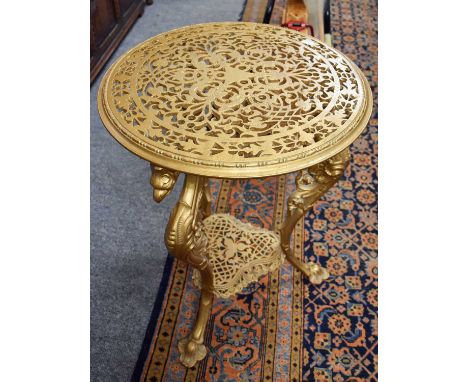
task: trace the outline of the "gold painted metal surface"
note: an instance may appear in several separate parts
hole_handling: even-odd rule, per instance
[[[263,177],[296,171],[320,163],[348,147],[366,126],[371,110],[371,93],[367,82],[359,69],[345,56],[317,39],[285,28],[255,23],[226,22],[193,25],[158,35],[142,43],[124,55],[109,69],[101,83],[98,96],[99,112],[106,127],[113,136],[129,150],[156,165],[177,171],[205,176],[228,178]]]
[[[228,214],[214,214],[204,220],[200,228],[207,239],[207,245],[205,249],[208,259],[213,268],[214,280],[214,294],[219,297],[228,298],[240,292],[251,283],[257,281],[266,274],[279,268],[283,262],[283,258],[278,235],[268,230],[256,228],[250,224],[242,222]],[[194,284],[201,288],[202,286],[200,273],[195,269],[194,276]]]
[[[200,279],[200,285],[202,289],[197,317],[190,335],[179,342],[180,360],[186,367],[190,367],[206,356],[206,348],[203,342],[204,334],[212,303],[214,284],[214,278],[213,267],[209,261],[206,249],[208,241],[201,224],[202,219],[209,215],[209,205],[210,199],[207,180],[202,177],[188,174],[185,178],[184,186],[177,203],[170,216],[165,235],[165,242],[170,254],[181,260],[190,264],[198,271]]]
[[[208,290],[202,289],[197,317],[191,333],[188,337],[181,339],[178,344],[178,349],[180,353],[180,360],[183,365],[187,367],[191,367],[195,365],[195,363],[201,360],[206,356],[207,352],[206,346],[203,343],[206,326],[209,317],[213,299],[213,295]]]
[[[191,367],[206,356],[207,350],[203,342],[204,335],[214,295],[226,298],[239,292],[250,283],[281,265],[284,253],[289,262],[306,276],[312,284],[319,284],[329,277],[328,271],[314,262],[305,263],[296,257],[290,247],[290,238],[297,222],[313,204],[339,180],[349,163],[349,150],[347,148],[335,156],[299,172],[296,178],[296,190],[288,197],[287,213],[279,232],[279,236],[275,233],[243,223],[228,214],[211,214],[209,186],[206,178],[190,174],[186,175],[183,189],[176,205],[170,217],[165,236],[167,247],[171,255],[194,266],[194,283],[202,289],[197,317],[190,335],[179,342],[180,360],[186,367]],[[173,182],[159,180],[160,176],[167,177],[170,171],[151,165],[153,176],[158,178],[151,184],[164,184],[164,192],[172,188]]]
[[[203,342],[214,295],[226,297],[236,294],[251,282],[282,265],[283,255],[315,285],[329,277],[327,270],[312,262],[306,263],[296,257],[290,247],[290,237],[298,221],[328,189],[339,180],[349,162],[349,146],[365,127],[370,116],[372,100],[368,83],[358,68],[345,56],[316,39],[291,30],[263,24],[226,22],[194,25],[164,33],[142,43],[123,56],[108,70],[101,83],[98,95],[99,112],[106,128],[126,148],[150,162],[154,201],[161,202],[172,190],[181,171],[186,174],[183,189],[169,219],[165,236],[166,245],[170,254],[194,267],[194,282],[202,289],[198,313],[191,334],[179,342],[180,360],[188,368],[206,356],[207,350]],[[225,214],[212,214],[208,177],[233,178],[263,177],[298,171],[296,189],[288,199],[287,213],[278,234],[253,227]]]
[[[184,186],[178,201],[171,214],[166,228],[165,237],[166,246],[170,254],[183,261],[187,262],[199,271],[201,275],[201,283],[203,288],[211,292],[213,291],[213,270],[206,253],[207,237],[200,228],[207,201],[205,189],[206,187],[206,180],[202,177],[188,174],[185,178]]]
[[[160,203],[172,190],[179,175],[179,172],[169,170],[155,165],[150,163],[152,173],[150,183],[153,187],[153,198],[156,202]]]
[[[298,220],[309,210],[318,199],[322,196],[340,179],[349,163],[349,150],[347,147],[345,150],[325,161],[302,171],[298,172],[296,179],[296,190],[288,197],[287,214],[280,230],[281,246],[285,254],[287,259],[307,277],[312,284],[319,284],[330,276],[328,271],[324,268],[314,263],[305,263],[301,260],[295,257],[290,247],[290,237]]]

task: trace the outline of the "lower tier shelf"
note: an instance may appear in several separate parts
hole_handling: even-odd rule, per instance
[[[213,268],[214,278],[214,295],[226,298],[240,292],[252,282],[257,281],[266,274],[280,267],[284,259],[280,246],[280,239],[274,232],[252,226],[239,220],[228,214],[215,214],[204,219],[199,229],[202,229],[208,240],[206,251],[209,261]],[[194,269],[194,284],[201,288],[201,277],[199,271]]]

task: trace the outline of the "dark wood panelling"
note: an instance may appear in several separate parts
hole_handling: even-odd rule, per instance
[[[134,1],[132,0],[119,0],[120,5],[122,13],[122,15],[125,15],[126,11],[128,11],[131,7],[131,6]]]
[[[117,24],[117,19],[114,12],[114,7],[113,0],[95,0],[96,4],[94,18],[95,16],[95,22],[92,24],[95,26],[94,33],[95,42],[97,46],[101,46],[103,42]]]
[[[138,17],[143,13],[145,4],[144,0],[91,0],[91,30],[90,53],[90,66],[91,82],[95,79],[97,75]]]

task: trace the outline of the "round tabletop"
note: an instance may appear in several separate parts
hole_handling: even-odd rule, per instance
[[[128,150],[157,165],[173,170],[205,176],[227,178],[264,177],[297,171],[326,160],[349,146],[365,128],[370,117],[372,102],[371,90],[363,74],[346,56],[316,39],[288,29],[266,24],[231,22],[192,25],[158,35],[138,45],[118,59],[109,69],[101,82],[98,97],[99,112],[106,129]]]

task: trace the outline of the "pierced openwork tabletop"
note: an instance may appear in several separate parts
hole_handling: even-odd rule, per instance
[[[371,110],[371,93],[366,80],[360,71],[347,57],[316,39],[291,30],[270,25],[251,23],[228,22],[193,25],[158,35],[140,44],[123,56],[108,70],[99,88],[98,104],[101,117],[108,131],[129,150],[151,162],[169,169],[198,175],[228,178],[263,177],[296,171],[324,161],[348,147],[366,126]]]

